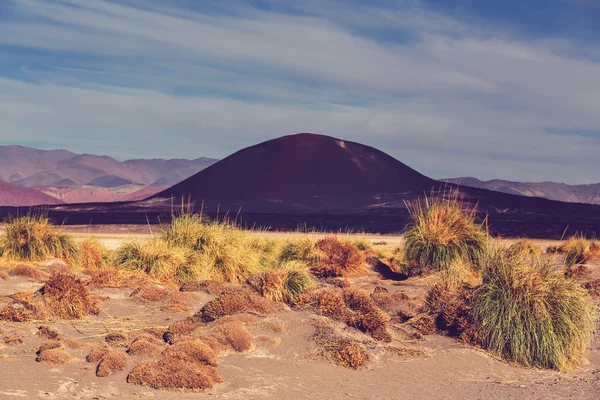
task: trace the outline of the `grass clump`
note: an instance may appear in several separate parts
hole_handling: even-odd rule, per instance
[[[99,242],[95,239],[91,238],[80,243],[77,258],[77,266],[84,269],[89,270],[99,269],[106,265],[108,257],[106,248]]]
[[[276,304],[258,295],[251,290],[241,287],[233,290],[229,290],[222,293],[214,299],[205,304],[192,318],[198,321],[209,322],[213,321],[225,316],[251,311],[269,315],[277,310]]]
[[[313,338],[316,344],[322,348],[330,360],[335,364],[351,369],[358,369],[366,364],[370,358],[368,353],[364,346],[355,340],[338,335],[332,327],[325,324],[318,324]]]
[[[316,245],[314,241],[307,237],[304,238],[287,240],[281,249],[278,257],[280,261],[300,261],[309,264],[313,264],[319,261],[319,256],[316,250]]]
[[[483,283],[476,289],[472,299],[472,308],[474,317],[479,327],[483,347],[507,360],[524,366],[563,370],[569,369],[579,364],[583,357],[586,346],[590,338],[592,325],[590,296],[572,280],[564,278],[560,272],[553,270],[549,264],[535,258],[529,258],[498,250],[491,253],[485,260],[482,271]]]
[[[532,241],[533,240],[526,239],[520,239],[508,247],[508,252],[520,254],[527,256],[537,256],[543,253],[543,249]]]
[[[66,274],[58,274],[51,277],[39,291],[43,298],[46,308],[50,311],[52,315],[62,319],[80,319],[90,314],[99,314],[99,307],[98,300],[90,294],[85,283],[74,275]]]
[[[99,377],[107,377],[111,375],[116,372],[122,371],[127,366],[127,360],[124,354],[120,352],[114,350],[110,350],[103,356],[98,365],[96,371],[96,375]]]
[[[297,296],[304,291],[313,287],[315,282],[305,263],[298,261],[288,261],[282,263],[276,267],[264,272],[257,273],[248,279],[248,284],[260,294],[264,297],[270,300],[280,302],[292,303]]]
[[[196,279],[201,276],[201,272],[198,268],[198,261],[196,255],[188,249],[181,247],[174,247],[164,240],[158,239],[153,239],[147,242],[131,241],[126,243],[117,250],[115,258],[115,263],[119,268],[129,271],[140,271],[159,281],[167,283],[180,283],[190,279]]]
[[[558,248],[558,252],[565,254],[565,266],[571,266],[577,264],[584,264],[596,258],[600,257],[600,242],[596,240],[590,240],[580,236],[575,236],[570,238]]]
[[[475,222],[476,208],[467,205],[457,191],[436,195],[405,204],[409,210],[411,220],[407,227],[405,234],[405,256],[408,263],[414,267],[423,268],[444,269],[457,259],[475,263],[483,254],[488,238],[485,230]]]
[[[71,356],[65,348],[61,347],[52,348],[41,351],[37,356],[36,359],[37,362],[42,362],[53,366],[58,365],[62,365],[67,363],[71,360]]]
[[[45,216],[29,214],[29,215],[17,217],[10,217],[5,223],[6,234],[2,239],[3,256],[13,260],[40,261],[50,258],[59,258],[67,261],[71,261],[75,259],[77,254],[77,247],[72,237],[56,230],[55,228]]]
[[[357,248],[347,243],[342,242],[332,235],[320,240],[316,244],[316,248],[320,255],[318,262],[314,263],[311,269],[316,276],[321,278],[334,277],[345,277],[354,274],[360,273],[364,268],[365,259],[364,255],[357,250]]]

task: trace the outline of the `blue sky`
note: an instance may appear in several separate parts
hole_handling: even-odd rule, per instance
[[[0,2],[0,144],[18,144],[110,155],[118,158],[161,157],[223,157],[239,149],[267,139],[298,132],[322,133],[375,146],[428,175],[436,178],[468,175],[477,177],[535,181],[550,180],[577,183],[600,182],[600,43],[600,2],[593,0],[530,0],[526,1],[468,0],[346,0],[163,1],[143,0],[4,0]]]

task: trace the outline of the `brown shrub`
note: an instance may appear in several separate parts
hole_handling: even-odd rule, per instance
[[[329,326],[320,324],[316,326],[316,331],[313,337],[317,345],[321,347],[328,356],[331,361],[336,364],[346,368],[357,369],[366,364],[370,358],[368,353],[362,344],[352,339],[342,337],[336,334],[333,328]]]
[[[363,254],[350,244],[341,242],[334,235],[320,240],[316,244],[316,248],[321,254],[320,260],[312,267],[312,273],[321,278],[341,276],[344,277],[362,272],[364,268],[365,258]]]
[[[111,350],[102,358],[97,367],[96,372],[97,377],[107,377],[111,375],[116,372],[122,371],[125,367],[127,363],[126,357],[122,353],[115,351]]]
[[[478,345],[480,342],[480,338],[476,328],[470,303],[475,288],[463,283],[459,283],[452,279],[447,278],[440,281],[431,287],[428,292],[424,303],[423,310],[433,317],[437,328],[444,333],[450,336],[459,338],[463,342]]]
[[[37,355],[36,362],[43,362],[50,365],[61,365],[68,362],[72,359],[69,354],[65,348],[61,347],[57,348],[54,348],[42,351]]]
[[[162,352],[165,345],[164,342],[158,339],[151,335],[144,334],[134,339],[130,344],[127,349],[127,353],[131,355],[150,356],[154,356],[159,354]]]
[[[180,358],[168,356],[156,361],[149,361],[143,362],[134,367],[127,377],[127,382],[135,384],[147,386],[157,389],[185,390],[192,391],[201,391],[213,387],[214,384],[222,382],[217,370],[215,367],[198,362],[183,362]]]
[[[0,279],[6,281],[10,280],[10,275],[8,274],[4,271],[0,271]]]
[[[421,314],[414,317],[410,320],[410,324],[420,333],[424,335],[431,335],[437,332],[436,322],[434,318],[428,314]]]
[[[206,322],[210,322],[218,319],[224,316],[251,311],[266,314],[277,312],[277,305],[244,287],[224,292],[214,299],[205,304],[200,311],[193,316],[196,320],[200,320]]]
[[[600,279],[596,279],[596,280],[588,282],[587,282],[582,286],[588,291],[591,296],[596,298],[600,297]]]
[[[116,347],[125,346],[125,342],[128,338],[123,334],[118,332],[114,332],[106,335],[104,339],[107,344],[112,347]]]
[[[86,270],[86,273],[90,275],[89,284],[94,287],[121,287],[127,284],[123,277],[121,272],[119,269],[111,267],[107,267],[102,269],[92,270]]]
[[[190,334],[195,330],[202,325],[201,321],[197,318],[189,317],[184,319],[177,321],[167,328],[163,335],[163,340],[169,344],[173,344],[178,338],[186,336]]]
[[[25,322],[45,318],[47,313],[43,303],[39,300],[39,296],[35,295],[30,292],[18,292],[8,296],[13,301],[8,304],[2,309],[0,309],[0,320],[12,322]]]
[[[166,305],[162,306],[160,311],[175,313],[184,313],[189,312],[189,308],[187,305],[187,295],[190,293],[179,292],[169,294],[169,299]]]
[[[217,357],[214,350],[206,343],[200,340],[186,340],[175,344],[168,347],[162,354],[163,357],[179,358],[183,361],[199,362],[216,367],[217,365]]]
[[[60,339],[61,337],[60,333],[55,329],[47,326],[42,325],[38,327],[38,330],[37,335],[38,335],[47,339]]]
[[[571,265],[573,266],[569,266],[565,269],[564,276],[567,278],[575,279],[579,280],[589,278],[591,275],[591,271],[587,266],[583,265]]]
[[[109,347],[105,345],[100,346],[92,349],[88,355],[87,354],[86,360],[87,362],[92,363],[98,362],[103,359],[106,354],[110,351]]]
[[[349,326],[354,327],[370,335],[377,340],[390,341],[391,337],[387,329],[389,324],[390,318],[378,307],[370,296],[360,290],[354,289],[325,289],[327,290],[316,291],[311,293],[307,296],[302,296],[298,304],[310,306],[317,313],[344,322]]]
[[[252,335],[250,333],[242,324],[233,322],[218,328],[214,333],[215,339],[222,345],[226,347],[230,347],[237,352],[245,352],[251,350],[254,346]]]
[[[84,269],[97,269],[101,268],[104,264],[104,254],[106,253],[106,249],[97,241],[93,239],[87,239],[79,245],[79,250],[77,256],[77,262],[78,266]]]
[[[42,352],[48,350],[54,349],[62,347],[62,343],[57,340],[51,339],[43,342],[38,349],[36,353],[38,355]]]
[[[27,265],[18,265],[8,272],[13,276],[18,276],[27,278],[35,280],[41,280],[44,278],[44,274],[43,274],[37,269]]]
[[[62,319],[80,319],[89,314],[98,314],[100,310],[98,300],[90,294],[84,282],[80,279],[73,275],[65,274],[57,274],[50,278],[40,290],[40,292],[43,296],[44,302],[53,315]]]
[[[147,286],[145,287],[138,287],[131,293],[130,297],[133,297],[150,301],[155,302],[162,301],[166,300],[168,295],[168,291],[164,289],[152,286]]]

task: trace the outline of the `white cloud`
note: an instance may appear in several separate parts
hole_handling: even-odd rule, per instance
[[[0,24],[0,43],[51,52],[50,62],[25,68],[29,83],[10,78],[0,79],[0,139],[67,143],[73,150],[106,152],[121,157],[151,156],[174,157],[221,156],[261,140],[302,131],[320,132],[377,146],[422,172],[435,176],[477,175],[482,178],[501,177],[520,180],[600,181],[596,166],[600,139],[551,133],[546,130],[600,130],[600,63],[583,57],[598,50],[565,39],[540,41],[519,39],[497,27],[487,27],[424,9],[413,0],[401,11],[354,4],[341,9],[333,2],[313,1],[293,3],[300,14],[260,11],[239,3],[227,12],[199,13],[154,3],[145,10],[104,1],[61,0],[53,3],[36,0],[20,0],[13,3],[20,18]],[[408,35],[405,41],[390,41],[362,30],[395,29]]]

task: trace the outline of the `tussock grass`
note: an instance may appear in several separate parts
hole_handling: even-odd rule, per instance
[[[350,238],[345,238],[341,240],[341,241],[349,244],[355,247],[356,247],[357,250],[362,251],[368,251],[373,249],[373,246],[370,241],[360,237],[348,237]]]
[[[3,256],[13,260],[36,261],[40,261],[50,258],[59,258],[69,262],[76,259],[77,251],[77,247],[72,237],[57,230],[55,228],[45,216],[39,215],[29,214],[25,216],[12,217],[5,221],[6,235],[2,238],[0,247],[3,249]]]
[[[90,270],[102,268],[108,263],[108,251],[99,241],[93,238],[89,238],[80,243],[76,263],[78,267],[85,269],[90,269]]]
[[[186,248],[172,246],[167,242],[158,238],[146,242],[132,241],[126,243],[117,249],[114,262],[116,266],[124,270],[131,271],[140,271],[159,281],[167,283],[180,283],[190,279],[197,279],[202,277],[202,272],[199,267],[198,260],[198,256],[192,251]]]
[[[248,284],[260,294],[264,297],[270,300],[280,302],[292,303],[299,294],[315,285],[315,281],[306,264],[300,261],[287,261],[267,271],[256,274],[248,279]]]
[[[209,322],[214,321],[225,316],[251,311],[264,314],[268,314],[276,312],[278,308],[276,304],[260,296],[246,287],[240,287],[233,290],[229,290],[222,293],[214,299],[205,304],[192,318],[197,321]]]
[[[587,343],[590,338],[592,326],[590,295],[572,280],[565,279],[560,272],[552,269],[550,265],[538,258],[527,258],[520,255],[496,249],[485,258],[482,270],[483,284],[476,289],[472,299],[473,315],[479,326],[483,347],[507,360],[524,366],[563,370],[568,370],[581,363]]]
[[[537,256],[543,253],[543,251],[541,247],[535,244],[532,240],[526,239],[520,239],[508,247],[508,252],[522,254],[526,256]]]
[[[57,274],[50,278],[39,291],[42,296],[47,309],[55,316],[62,319],[80,319],[90,314],[98,314],[100,310],[98,300],[90,294],[85,283],[74,275],[66,274]]]
[[[199,247],[199,242],[205,234],[207,220],[200,214],[196,214],[189,212],[182,212],[173,216],[169,224],[163,224],[161,227],[161,236],[164,241],[175,247],[183,247],[193,249]]]
[[[456,259],[461,259],[475,264],[482,255],[485,249],[488,237],[483,227],[475,222],[476,208],[468,205],[457,191],[452,191],[447,193],[433,195],[413,202],[406,203],[411,220],[406,229],[405,236],[405,245],[406,259],[409,265],[422,268],[445,269]]]
[[[319,262],[320,257],[316,250],[316,242],[307,237],[297,239],[292,239],[287,241],[282,248],[278,257],[280,261],[300,261],[312,264]]]
[[[564,253],[565,257],[565,266],[571,266],[577,264],[583,264],[600,257],[600,242],[596,240],[590,240],[580,236],[573,236],[563,243],[558,249],[558,253]]]

